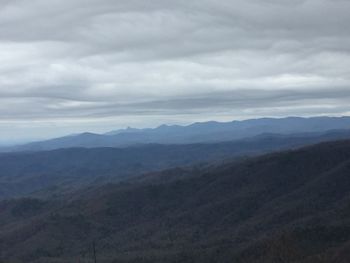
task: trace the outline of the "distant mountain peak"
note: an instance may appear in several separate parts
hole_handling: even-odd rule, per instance
[[[84,137],[89,136],[102,136],[102,135],[94,133],[89,132],[85,132],[80,134],[74,135],[77,136],[86,136]]]

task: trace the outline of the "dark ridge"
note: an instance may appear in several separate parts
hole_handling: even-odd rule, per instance
[[[254,262],[266,263],[275,262],[349,262],[350,224],[350,140],[324,143],[300,149],[270,154],[241,161],[202,167],[172,169],[154,174],[146,180],[139,178],[115,184],[91,187],[59,202],[32,200],[3,201],[0,205],[1,216],[0,233],[0,248],[4,262],[70,262],[91,259],[91,244],[94,239],[99,262],[205,262],[235,262],[239,263]]]

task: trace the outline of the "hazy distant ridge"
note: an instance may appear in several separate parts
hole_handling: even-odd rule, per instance
[[[33,151],[75,147],[84,147],[88,148],[99,147],[124,147],[132,145],[153,143],[166,144],[178,144],[201,143],[227,141],[240,139],[255,136],[264,133],[284,134],[324,132],[330,130],[350,129],[350,117],[315,117],[309,118],[289,117],[280,119],[270,118],[254,119],[242,121],[222,122],[211,121],[211,122],[196,123],[186,126],[172,125],[174,126],[162,125],[153,129],[140,129],[130,128],[113,131],[103,134],[85,133],[53,139],[45,141],[31,143],[6,149],[10,151],[21,151],[26,150]]]

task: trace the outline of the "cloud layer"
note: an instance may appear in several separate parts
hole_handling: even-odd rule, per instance
[[[54,136],[62,133],[86,130],[102,131],[124,125],[151,126],[163,123],[183,123],[199,120],[215,119],[220,120],[266,116],[305,115],[319,115],[324,114],[341,115],[350,114],[350,2],[346,0],[193,0],[187,1],[153,0],[145,1],[137,0],[121,1],[99,0],[32,0],[0,0],[0,128],[3,139],[31,137],[27,133],[35,133],[37,137]]]

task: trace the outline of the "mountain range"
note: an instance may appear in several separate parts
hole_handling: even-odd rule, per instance
[[[32,151],[51,150],[63,148],[82,147],[88,148],[105,147],[125,147],[142,144],[156,143],[159,144],[179,144],[219,142],[236,140],[255,136],[266,133],[280,134],[285,135],[297,133],[310,133],[325,132],[329,130],[337,130],[350,129],[350,117],[315,117],[309,118],[289,117],[278,119],[270,118],[254,119],[242,121],[235,121],[223,123],[211,121],[212,122],[194,123],[187,126],[171,125],[173,126],[163,125],[153,129],[139,129],[131,128],[114,131],[103,134],[85,133],[72,135],[45,141],[41,141],[13,147],[2,148],[2,151]]]
[[[164,125],[154,129],[139,129],[129,128],[102,134],[83,133],[60,138],[2,149],[0,156],[0,263],[61,263],[65,262],[132,263],[209,263],[213,262],[228,263],[344,263],[350,261],[350,117],[333,118],[329,117],[301,118],[290,117],[281,119],[261,119],[224,123],[213,122],[197,123],[187,126],[170,126]]]
[[[154,172],[175,167],[199,165],[241,158],[286,149],[290,149],[325,141],[345,139],[350,138],[350,130],[339,130],[320,133],[307,133],[286,135],[272,134],[262,134],[258,136],[228,142],[206,143],[175,145],[147,144],[123,148],[104,147],[100,148],[65,148],[47,151],[23,152],[4,153],[0,154],[0,199],[22,196],[43,191],[49,192],[50,196],[58,195],[87,186],[119,181],[129,177],[134,177],[145,173]]]

